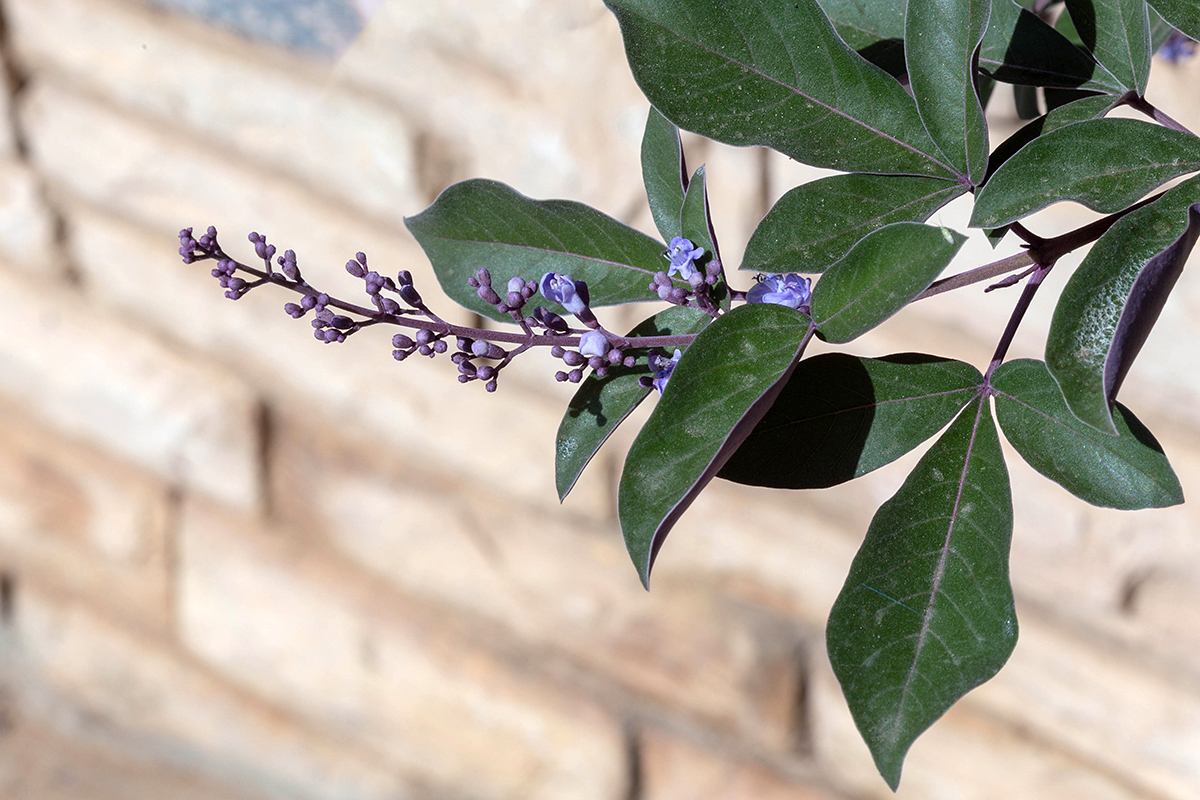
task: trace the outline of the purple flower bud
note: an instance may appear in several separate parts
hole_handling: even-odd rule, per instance
[[[420,295],[410,283],[400,285],[399,292],[402,298],[413,307],[420,307],[423,303]]]
[[[497,387],[497,382],[495,378],[490,379],[485,385],[485,389],[488,393],[492,393],[496,391]]]
[[[351,260],[346,262],[345,268],[348,273],[354,277],[359,278],[363,278],[366,272],[360,264],[356,261]]]
[[[400,307],[397,302],[389,298],[380,298],[380,305],[383,312],[387,314],[396,315],[400,313]]]
[[[413,281],[411,274],[408,270],[401,270],[397,276],[397,281],[401,286],[408,285],[412,285]]]
[[[362,252],[360,251],[355,254],[355,260],[363,266],[365,267],[367,263],[367,256]]]
[[[654,376],[650,384],[662,395],[676,365],[681,357],[681,351],[676,349],[670,359],[661,356],[657,353],[651,353],[648,358],[648,364]]]
[[[490,380],[495,376],[496,372],[495,366],[485,365],[478,368],[477,373],[477,377],[482,380]]]
[[[677,236],[672,239],[664,256],[670,263],[669,276],[678,273],[681,279],[688,280],[697,271],[694,262],[705,254],[704,248],[697,248],[690,240]]]
[[[486,303],[493,305],[500,303],[500,298],[496,292],[492,289],[490,285],[480,285],[476,292],[478,297]]]
[[[480,268],[477,272],[475,276],[480,285],[487,286],[491,286],[491,276],[489,271],[485,268]]]
[[[783,305],[795,309],[808,309],[811,298],[810,280],[794,273],[776,274],[761,276],[759,282],[747,292],[746,303],[767,303]]]
[[[524,279],[518,276],[514,276],[508,281],[507,288],[507,292],[512,293],[520,293],[525,285]]]
[[[588,296],[586,284],[582,281],[576,282],[568,275],[549,272],[544,274],[539,284],[541,293],[548,299],[561,305],[573,314],[580,314],[587,308]]]
[[[351,329],[354,325],[354,321],[348,317],[340,315],[334,315],[329,323],[335,328],[342,330]]]
[[[567,375],[568,381],[572,383],[579,383],[583,376],[583,371],[577,368],[570,371]]]
[[[585,360],[584,356],[575,351],[565,351],[563,358],[564,363],[573,367],[583,364]]]
[[[433,343],[432,347],[434,352],[439,354],[443,354],[447,351],[448,347],[447,343],[443,340],[438,340]]]
[[[392,354],[394,359],[398,361],[403,361],[409,354],[403,350],[395,349]]]
[[[610,343],[603,333],[597,330],[592,330],[583,334],[580,339],[579,348],[580,355],[595,357],[602,357],[610,350]]]
[[[565,382],[567,379],[567,373],[563,371],[557,371],[554,375],[554,379],[558,382]]]
[[[312,310],[317,304],[317,298],[313,295],[305,295],[301,301],[302,308],[306,310]]]
[[[392,339],[392,345],[396,348],[411,348],[414,343],[412,339],[403,334],[395,334]]]
[[[477,340],[471,344],[471,351],[474,356],[479,357],[483,357],[487,355],[489,349],[487,341]]]
[[[551,356],[558,359],[562,358],[565,352],[564,348],[558,345],[553,345],[550,350]]]
[[[287,314],[293,318],[298,319],[302,317],[305,312],[299,305],[290,302],[285,304],[284,309]]]

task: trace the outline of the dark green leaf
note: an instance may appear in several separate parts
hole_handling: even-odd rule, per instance
[[[974,185],[982,182],[986,169],[989,148],[987,126],[974,82],[974,58],[988,26],[992,0],[908,0],[906,17],[906,57],[910,84],[922,121],[947,162]]]
[[[473,179],[448,187],[429,208],[404,222],[426,253],[446,294],[466,308],[493,319],[511,322],[511,317],[480,300],[467,282],[481,266],[490,270],[494,285],[503,288],[513,275],[537,281],[545,272],[565,273],[588,284],[591,305],[599,306],[657,299],[647,288],[654,273],[663,269],[663,244],[583,204],[560,200],[538,201],[525,197],[506,185],[490,180]],[[562,314],[565,310],[541,298],[543,304]]]
[[[1173,26],[1193,39],[1200,40],[1200,5],[1193,0],[1152,0],[1151,6],[1167,21]]]
[[[681,208],[680,219],[680,227],[684,236],[696,245],[704,248],[706,255],[700,259],[705,263],[711,258],[719,256],[711,226],[707,197],[705,165],[697,168],[688,184],[686,196]]]
[[[1177,28],[1167,21],[1156,11],[1154,7],[1150,5],[1149,12],[1151,47],[1152,53],[1156,53]],[[1200,28],[1200,5],[1192,5],[1192,12],[1198,28]]]
[[[839,343],[850,341],[891,317],[927,288],[959,250],[967,238],[953,231],[917,223],[900,222],[883,227],[859,241],[843,259],[829,268],[814,289],[811,303],[813,320],[824,340]]]
[[[860,174],[829,176],[795,187],[781,197],[760,222],[746,247],[741,270],[770,273],[818,273],[842,258],[860,239],[879,228],[894,222],[924,222],[939,208],[965,192],[967,186],[926,177]]]
[[[657,228],[665,241],[669,242],[673,237],[681,235],[680,214],[687,185],[687,171],[678,128],[651,106],[641,146],[641,156],[643,179],[651,212]]]
[[[846,43],[864,58],[895,77],[907,74],[904,52],[904,30],[905,0],[874,0],[866,4],[859,0],[819,0],[820,5],[833,24],[836,31]]]
[[[855,721],[885,779],[894,790],[898,786],[903,760],[913,741],[964,694],[994,676],[1010,655],[1017,639],[1017,624],[1008,568],[1012,526],[1012,505],[1008,477],[995,428],[985,398],[970,404],[922,459],[897,493],[878,510],[831,612],[826,634],[829,657]]]
[[[1182,488],[1158,442],[1127,408],[1117,403],[1114,418],[1119,435],[1109,436],[1082,422],[1071,413],[1058,386],[1043,362],[1032,360],[1017,360],[1000,365],[990,380],[996,394],[996,412],[1001,427],[1010,443],[1034,469],[1092,505],[1122,509],[1135,509],[1171,506],[1183,502]]]
[[[1139,95],[1145,95],[1150,69],[1152,52],[1146,0],[1066,0],[1066,6],[1073,24],[1084,46],[1106,70],[1119,81],[1126,90],[1134,90]]]
[[[856,478],[889,463],[916,447],[950,422],[978,391],[983,377],[972,365],[919,354],[900,354],[877,359],[861,358],[841,353],[826,353],[801,361],[769,411],[718,474],[719,478],[745,484],[790,489],[825,488]]]
[[[977,195],[971,223],[972,227],[995,227],[1013,222],[1058,201],[1073,200],[1103,214],[1121,211],[1169,179],[1200,169],[1200,138],[1137,119],[1100,119],[1073,123],[1035,138],[1000,166]]]
[[[1130,366],[1151,330],[1200,233],[1200,176],[1178,185],[1156,201],[1120,219],[1093,246],[1065,286],[1055,310],[1046,345],[1046,363],[1058,383],[1073,414],[1091,426],[1112,435],[1118,434],[1109,409]]]
[[[739,306],[714,321],[694,341],[675,368],[662,398],[630,448],[619,484],[618,511],[626,545],[644,585],[648,585],[651,568],[668,531],[768,409],[791,372],[809,337],[809,320],[797,311],[778,305],[750,304]]]
[[[703,271],[713,259],[720,259],[719,244],[712,224],[706,184],[705,168],[702,164],[696,171],[689,182],[681,214],[681,226],[686,238],[705,249],[705,253],[696,264]],[[724,278],[718,278],[718,282],[712,288],[712,295],[722,310],[728,311],[731,299]]]
[[[953,177],[953,168],[942,161],[922,124],[913,101],[896,80],[860,57],[839,38],[815,1],[726,3],[722,0],[607,0],[621,27],[630,66],[642,91],[663,114],[680,126],[728,144],[769,146],[805,163],[842,170]]]
[[[991,154],[989,161],[988,172],[985,182],[990,179],[995,170],[1013,156],[1016,152],[1039,136],[1070,124],[1101,118],[1117,104],[1118,99],[1108,95],[1092,95],[1058,107],[1024,126],[999,145]]]
[[[583,382],[570,402],[558,429],[556,444],[556,483],[560,501],[565,498],[586,466],[612,433],[644,399],[652,389],[640,387],[639,379],[648,373],[643,364],[631,368],[622,366],[611,367],[603,379],[592,373]],[[674,306],[663,311],[637,325],[627,334],[631,337],[664,336],[699,333],[712,318],[697,309]],[[678,347],[686,352],[687,345]]]
[[[982,71],[999,81],[1024,85],[1090,89],[1111,94],[1121,94],[1124,90],[1120,82],[1053,28],[1012,0],[993,0],[990,23],[981,47],[979,64]]]

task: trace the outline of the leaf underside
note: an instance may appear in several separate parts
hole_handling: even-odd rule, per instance
[[[1074,415],[1096,429],[1116,435],[1110,409],[1121,384],[1153,326],[1200,233],[1200,175],[1176,186],[1156,201],[1122,218],[1095,243],[1065,286],[1057,304],[1048,333],[1045,361]]]
[[[641,156],[643,179],[652,216],[663,240],[669,242],[673,237],[682,235],[680,224],[680,211],[683,205],[687,182],[686,165],[678,129],[656,109],[651,107],[646,124],[641,147]]]

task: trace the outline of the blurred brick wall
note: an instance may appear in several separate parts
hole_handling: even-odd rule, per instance
[[[601,456],[563,507],[553,496],[553,435],[567,396],[544,357],[516,365],[494,397],[456,383],[446,362],[394,364],[383,332],[323,348],[268,290],[230,304],[203,268],[178,263],[176,230],[217,224],[227,248],[248,252],[251,229],[296,252],[310,281],[355,291],[340,265],[359,249],[383,272],[409,269],[437,310],[448,308],[420,251],[401,224],[452,181],[476,175],[507,181],[529,196],[581,199],[647,230],[637,151],[647,106],[629,76],[615,23],[598,0],[388,1],[336,64],[255,40],[160,5],[126,0],[2,0],[9,91],[0,100],[0,285],[5,321],[0,339],[0,798],[201,798],[651,800],[889,798],[854,728],[823,654],[823,622],[875,507],[895,490],[916,458],[839,489],[799,495],[712,485],[670,537],[649,595],[640,589],[612,514],[619,452]],[[899,798],[1197,798],[1200,781],[1200,505],[1130,514],[1088,508],[1012,459],[1016,522],[1012,566],[1023,635],[1010,664],[916,743]],[[1190,496],[1200,484],[1200,277],[1186,273],[1122,397],[1162,440]],[[984,364],[1015,296],[966,291],[924,302],[853,348],[864,355],[922,348]],[[687,140],[692,164],[707,162],[716,223],[732,263],[770,200],[816,173],[779,157]],[[1200,67],[1156,65],[1154,92],[1179,119],[1200,129]],[[1048,291],[1035,307],[1013,355],[1037,355],[1053,299]],[[1079,213],[1056,207],[1034,227],[1062,231]],[[934,219],[962,227],[970,206],[958,203]],[[1002,105],[992,115],[996,140],[1016,125]],[[988,245],[974,243],[962,264],[992,259]]]

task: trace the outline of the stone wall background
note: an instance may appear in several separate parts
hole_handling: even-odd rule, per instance
[[[215,223],[231,251],[251,229],[296,252],[311,281],[353,290],[340,265],[359,249],[382,271],[411,270],[434,308],[449,308],[403,222],[453,180],[485,175],[534,196],[581,199],[648,231],[637,151],[647,106],[628,74],[615,22],[596,0],[388,1],[336,62],[237,33],[164,5],[125,0],[2,0],[6,90],[0,97],[0,541],[0,798],[637,800],[889,798],[848,715],[823,651],[823,622],[874,509],[896,489],[916,457],[849,485],[804,496],[713,484],[673,533],[647,595],[628,563],[613,514],[619,447],[601,456],[561,508],[552,489],[553,434],[570,390],[552,383],[549,359],[519,362],[494,397],[456,383],[445,363],[393,363],[384,333],[325,348],[279,309],[286,298],[262,291],[230,304],[202,267],[179,264],[174,232]],[[1010,664],[918,740],[908,760],[899,798],[1071,798],[1185,800],[1200,792],[1200,506],[1128,514],[1086,507],[1012,458],[1016,519],[1012,565],[1023,635]],[[1189,495],[1200,485],[1200,277],[1186,272],[1122,396],[1163,442]],[[922,303],[854,348],[866,356],[921,348],[985,364],[1014,298],[963,291]],[[688,139],[691,164],[707,162],[715,219],[730,263],[773,198],[816,173],[780,157]],[[1193,129],[1200,129],[1200,62],[1156,66],[1152,96]],[[1042,293],[1012,355],[1037,356],[1055,292]],[[1080,210],[1056,206],[1037,223],[1048,233],[1077,222]],[[991,113],[996,142],[1017,124],[1002,102]],[[962,225],[969,207],[955,204],[934,219]],[[962,265],[992,258],[986,244],[971,243]]]

